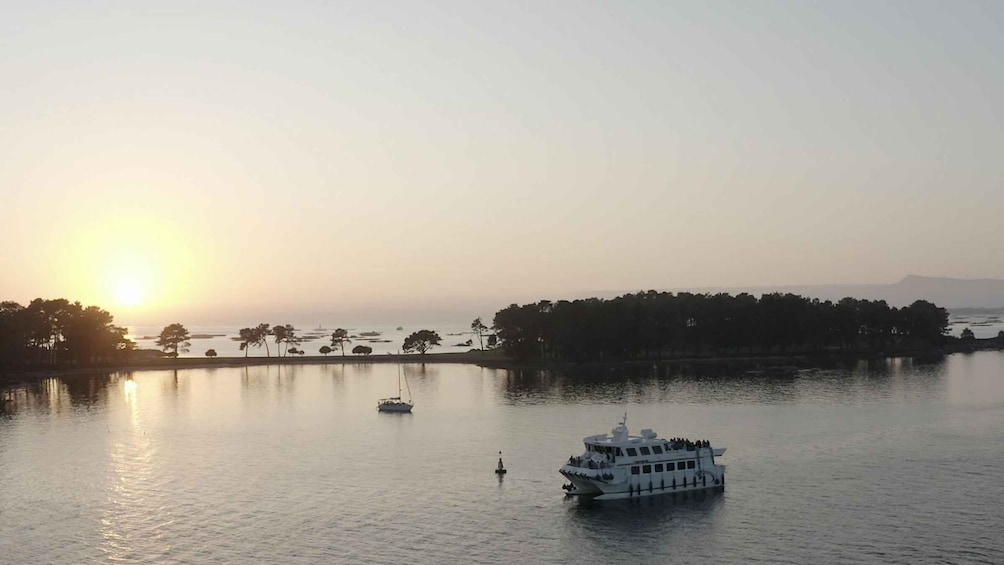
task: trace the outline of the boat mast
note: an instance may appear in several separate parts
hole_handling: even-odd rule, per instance
[[[410,386],[408,382],[406,377],[405,376],[404,383],[405,381],[405,386],[408,391],[409,395],[409,403],[412,402],[412,396],[410,390]]]

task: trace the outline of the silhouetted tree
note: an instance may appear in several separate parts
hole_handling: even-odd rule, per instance
[[[362,345],[358,345],[353,348],[351,352],[354,354],[368,355],[372,353],[372,348],[368,346]]]
[[[245,352],[245,357],[248,357],[248,351],[252,345],[258,344],[260,340],[259,340],[256,328],[243,328],[239,330],[239,337],[240,343],[239,350]]]
[[[946,310],[926,301],[918,300],[900,311],[902,329],[906,335],[925,345],[939,345],[943,343],[948,329],[948,314]]]
[[[111,359],[121,353],[134,349],[135,344],[125,337],[126,329],[113,325],[113,316],[103,309],[93,306],[83,308],[78,301],[66,307],[60,320],[61,348],[66,360],[79,363]]]
[[[270,357],[270,351],[268,345],[268,337],[273,334],[269,324],[265,323],[261,323],[253,329],[253,336],[254,340],[252,344],[257,347],[261,347],[263,344],[266,349],[266,354],[267,358]]]
[[[488,328],[483,323],[480,317],[475,318],[471,324],[471,329],[474,334],[478,337],[480,349],[483,351],[484,347],[483,338],[483,334]]]
[[[27,343],[27,329],[24,317],[24,307],[14,301],[2,301],[0,305],[0,366],[23,362]]]
[[[174,357],[178,357],[179,352],[188,352],[191,344],[189,343],[190,335],[187,329],[181,323],[175,323],[165,327],[160,334],[156,342],[157,346],[163,349],[164,352],[169,354]]]
[[[966,342],[975,342],[975,337],[974,333],[968,326],[961,331],[960,337],[961,341]]]
[[[419,330],[406,337],[403,343],[402,349],[405,353],[409,353],[415,351],[423,356],[432,347],[440,345],[441,339],[439,335],[435,332],[430,330]]]
[[[63,350],[63,323],[70,315],[70,304],[68,300],[64,299],[45,300],[38,298],[29,303],[24,312],[24,320],[28,334],[28,347],[34,354],[36,362],[52,364],[60,361],[60,354]]]
[[[215,349],[209,349],[205,352],[205,356],[209,358],[213,358],[217,357],[217,353]]]
[[[291,324],[287,324],[283,325],[277,325],[272,328],[272,333],[280,355],[281,357],[284,350],[281,344],[292,345],[299,344],[299,340],[295,334],[296,330]]]
[[[345,343],[351,343],[351,339],[349,339],[347,330],[338,327],[331,335],[331,346],[340,348],[343,357],[345,354],[344,349]]]
[[[330,347],[326,345],[321,347],[320,347],[319,351],[322,355],[326,356],[333,351],[331,347]]]

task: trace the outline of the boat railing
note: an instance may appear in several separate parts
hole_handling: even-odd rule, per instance
[[[600,461],[590,458],[586,458],[579,456],[570,456],[567,464],[575,467],[591,469],[607,469],[615,467],[611,461],[598,460]]]

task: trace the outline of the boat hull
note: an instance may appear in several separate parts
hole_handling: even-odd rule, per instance
[[[645,497],[669,495],[667,496],[688,494],[693,495],[696,493],[719,492],[724,491],[724,486],[714,486],[672,490],[671,489],[661,490],[655,490],[651,492],[644,491],[640,494],[636,492],[634,493],[612,493],[588,497],[592,500],[602,501],[628,499],[635,499]]]
[[[711,465],[703,469],[636,475],[624,474],[622,468],[606,476],[614,475],[609,479],[605,479],[596,471],[580,469],[566,464],[559,472],[569,480],[573,487],[566,489],[567,495],[590,497],[596,500],[607,500],[716,489],[723,489],[725,482],[725,465]]]
[[[378,405],[378,411],[383,412],[410,413],[412,410],[413,406],[409,404],[403,403],[387,403]]]

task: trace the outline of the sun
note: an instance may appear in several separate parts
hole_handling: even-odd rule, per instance
[[[108,259],[108,263],[104,270],[104,279],[106,300],[115,308],[133,310],[147,307],[155,291],[154,284],[156,280],[149,260],[141,254],[135,253],[122,253]]]
[[[129,307],[136,307],[141,305],[145,302],[146,296],[146,289],[143,283],[137,277],[123,276],[114,282],[113,294],[115,302],[120,306]]]

